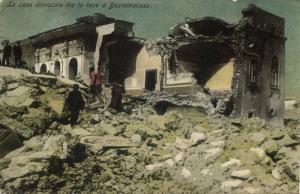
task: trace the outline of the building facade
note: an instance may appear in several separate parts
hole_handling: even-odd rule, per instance
[[[179,93],[191,93],[200,89],[209,92],[213,97],[216,105],[221,98],[227,106],[224,114],[243,118],[260,117],[275,126],[283,126],[285,94],[284,90],[285,70],[285,50],[284,19],[268,12],[253,5],[251,5],[242,11],[243,16],[237,24],[229,24],[220,19],[212,17],[189,19],[173,27],[167,37],[154,41],[141,39],[135,37],[132,29],[133,23],[106,17],[100,13],[77,19],[76,23],[30,37],[25,45],[35,55],[27,54],[37,73],[44,73],[48,72],[71,79],[73,79],[80,74],[88,75],[90,66],[100,66],[107,82],[121,82],[125,84],[126,93],[130,95],[141,95],[145,90],[154,91],[165,91]]]
[[[236,114],[245,117],[257,116],[271,123],[275,126],[283,126],[285,91],[285,48],[284,19],[263,10],[251,4],[249,7],[243,10],[243,18],[240,23],[240,27],[236,30],[235,35],[236,40],[244,42],[242,44],[236,45],[237,54],[236,58],[238,62],[236,73],[239,75],[238,82],[239,86],[235,87],[237,105],[236,106]]]
[[[23,50],[25,51],[23,58],[24,62],[34,67],[34,71],[38,73],[49,73],[64,77],[71,79],[74,79],[81,74],[89,75],[89,67],[97,65],[99,53],[99,45],[101,45],[101,40],[106,33],[111,33],[114,39],[126,39],[132,36],[132,29],[133,23],[128,22],[107,17],[102,14],[95,14],[92,16],[78,18],[74,24],[55,29],[32,36],[27,39],[22,41]]]

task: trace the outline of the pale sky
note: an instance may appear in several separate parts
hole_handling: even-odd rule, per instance
[[[0,39],[6,38],[12,40],[22,39],[35,34],[41,32],[69,24],[74,23],[76,18],[92,14],[97,12],[102,13],[108,16],[133,22],[135,23],[134,29],[137,37],[155,39],[167,35],[169,28],[178,23],[183,22],[185,17],[194,18],[208,16],[212,16],[220,18],[230,23],[237,22],[242,15],[241,12],[249,3],[253,3],[262,8],[268,11],[285,18],[286,23],[285,30],[287,39],[286,46],[286,74],[287,86],[293,89],[298,86],[300,91],[300,64],[299,60],[300,42],[299,33],[300,35],[300,0],[87,0],[11,0],[17,2],[30,2],[34,3],[39,2],[72,2],[76,3],[80,2],[103,3],[119,2],[124,3],[149,3],[151,8],[147,9],[126,9],[80,8],[75,8],[71,9],[61,8],[4,8],[9,0],[0,0],[0,27]]]

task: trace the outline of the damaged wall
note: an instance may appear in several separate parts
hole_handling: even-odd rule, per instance
[[[60,76],[68,78],[73,79],[80,73],[88,73],[87,69],[85,66],[86,63],[85,58],[85,54],[84,50],[85,48],[85,44],[83,39],[77,39],[75,40],[67,41],[60,43],[54,44],[50,46],[41,48],[36,50],[35,54],[37,63],[35,65],[35,71],[39,73],[45,73],[43,68],[46,66],[46,71]]]
[[[190,93],[206,90],[217,100],[227,98],[230,105],[230,111],[225,113],[234,117],[260,117],[278,126],[283,125],[284,107],[284,73],[285,69],[284,58],[285,47],[284,26],[284,19],[267,12],[251,4],[249,7],[243,10],[243,18],[236,24],[229,24],[220,19],[212,17],[189,19],[177,25],[171,29],[169,36],[155,41],[133,38],[133,23],[101,16],[104,22],[86,26],[79,22],[76,26],[71,25],[61,29],[76,29],[79,34],[68,31],[73,36],[63,37],[59,30],[55,30],[39,35],[35,39],[42,42],[46,40],[51,43],[38,47],[36,61],[39,61],[35,69],[39,73],[42,67],[56,73],[56,60],[62,65],[60,76],[70,77],[68,65],[72,59],[76,58],[79,72],[87,73],[89,66],[100,65],[107,81],[111,82],[116,81],[125,82],[126,93],[130,95],[138,95],[147,90],[157,90],[178,93]],[[51,36],[46,37],[47,33],[53,34],[55,38],[59,38],[59,42],[50,42]],[[273,60],[277,61],[275,66]],[[61,58],[56,58],[57,54]],[[80,39],[84,40],[81,44]]]
[[[213,18],[209,18],[195,19],[178,25],[172,28],[168,38],[158,41],[157,45],[163,57],[164,79],[163,90],[179,93],[190,93],[194,91],[193,87],[198,84],[208,88],[213,95],[218,95],[219,91],[226,90],[232,93],[225,93],[231,103],[233,117],[241,117],[245,118],[254,117],[259,117],[264,119],[273,125],[278,127],[283,126],[284,108],[284,57],[285,47],[284,26],[284,19],[267,12],[253,5],[251,5],[243,11],[243,17],[237,25],[229,25],[221,20]],[[275,69],[273,63],[274,57],[278,63]]]
[[[27,39],[21,41],[22,55],[22,64],[27,68],[31,70],[35,69],[34,68],[35,59],[34,52],[35,50],[31,42],[31,40]]]
[[[163,89],[173,92],[180,93],[191,93],[200,86],[203,88],[206,86],[213,90],[218,90],[231,89],[231,84],[233,72],[233,67],[229,62],[231,58],[234,58],[234,54],[232,44],[232,35],[233,29],[231,25],[220,19],[212,17],[202,17],[204,18],[189,19],[184,22],[172,27],[169,33],[169,37],[157,42],[156,48],[158,47],[162,56],[168,59],[163,65],[164,67],[164,82]],[[221,86],[217,86],[216,83],[219,77],[226,74],[226,80]],[[226,66],[227,62],[229,65]],[[228,71],[229,73],[227,78]]]
[[[167,69],[165,74],[164,77],[165,81],[163,86],[164,90],[169,91],[167,92],[182,93],[192,93],[195,85],[196,81],[193,76],[193,73],[189,72],[173,73],[172,74],[169,68],[169,63],[165,68]]]
[[[160,83],[161,75],[160,77],[161,65],[161,56],[159,55],[152,54],[152,55],[147,51],[145,47],[143,47],[138,54],[136,60],[136,69],[134,74],[126,79],[125,82],[126,93],[130,95],[137,95],[141,94],[145,90],[146,72],[150,70],[156,71],[156,79],[155,90],[160,90]]]
[[[233,74],[233,62],[231,61],[234,56],[233,54],[233,50],[230,44],[225,42],[222,42],[222,38],[206,38],[206,40],[197,40],[187,44],[181,46],[172,53],[168,61],[167,68],[166,83],[165,87],[168,88],[170,86],[174,88],[176,93],[176,87],[180,88],[184,87],[186,88],[185,92],[188,93],[192,92],[195,84],[200,86],[204,88],[205,87],[211,90],[229,90],[231,89]]]
[[[25,50],[24,58],[29,65],[34,67],[35,72],[40,73],[50,73],[72,79],[82,75],[88,76],[90,66],[98,66],[94,63],[99,60],[99,49],[101,45],[101,39],[104,35],[96,31],[98,27],[110,25],[114,27],[110,33],[121,34],[127,37],[132,31],[133,23],[112,18],[107,17],[102,14],[97,13],[90,16],[83,17],[77,19],[75,23],[70,25],[65,26],[38,34],[22,41],[23,50]]]
[[[284,24],[284,19],[269,13],[254,6],[255,5],[251,5],[243,11],[244,17],[240,22],[240,24],[235,33],[235,39],[242,43],[237,46],[236,50],[238,58],[238,65],[240,66],[239,83],[235,109],[238,111],[236,113],[242,117],[259,117],[267,121],[274,126],[278,127],[283,126],[284,110],[284,98],[285,100],[284,83],[285,76],[284,74],[285,68],[284,55],[285,51]],[[275,81],[272,67],[272,62],[275,57],[278,62],[277,72]],[[270,28],[270,26],[274,26],[276,28]]]
[[[221,67],[206,83],[204,87],[209,89],[212,90],[231,90],[233,74],[233,71],[234,59],[232,59],[227,63],[223,63],[218,65],[216,65]]]

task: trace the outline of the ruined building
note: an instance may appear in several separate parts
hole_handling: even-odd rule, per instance
[[[25,62],[34,66],[35,72],[40,73],[51,73],[71,79],[75,79],[78,74],[87,74],[88,76],[89,67],[95,65],[95,59],[98,59],[101,42],[104,35],[113,33],[112,37],[115,40],[121,40],[125,37],[132,36],[132,31],[133,23],[128,22],[107,17],[102,14],[95,14],[92,16],[78,18],[74,24],[62,27],[35,35],[23,41],[24,58]]]
[[[63,27],[39,34],[22,41],[27,48],[27,62],[34,65],[36,72],[41,73],[49,71],[58,75],[73,79],[79,74],[88,74],[89,66],[100,65],[107,81],[111,82],[115,81],[124,82],[127,94],[138,95],[147,90],[152,90],[182,93],[192,93],[196,90],[203,90],[213,94],[215,103],[221,98],[225,99],[226,107],[225,114],[235,117],[259,117],[277,126],[283,125],[284,105],[285,40],[284,29],[284,19],[259,8],[254,5],[250,5],[242,11],[243,16],[237,24],[229,24],[222,20],[212,17],[189,19],[173,27],[167,37],[155,41],[139,39],[135,37],[132,29],[133,23],[106,17],[101,14],[79,18],[75,24]]]

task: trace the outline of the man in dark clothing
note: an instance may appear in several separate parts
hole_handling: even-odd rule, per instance
[[[109,107],[110,107],[116,110],[121,111],[123,108],[122,102],[122,98],[125,93],[125,90],[124,85],[117,82],[113,82],[112,85],[112,89],[111,96],[112,94],[111,101]]]
[[[70,124],[73,126],[76,122],[78,119],[80,110],[82,110],[85,108],[85,104],[83,99],[82,96],[81,92],[79,90],[79,86],[78,84],[74,84],[73,87],[73,91],[72,91],[69,93],[67,98],[66,101],[67,106],[70,112]]]
[[[4,40],[3,42],[2,40],[1,44],[3,48],[3,49],[0,49],[0,55],[2,53],[3,53],[4,48],[5,46]],[[0,66],[4,65],[3,64],[2,60],[3,56],[3,54],[2,54],[2,58],[0,58]]]
[[[6,66],[10,66],[10,58],[12,55],[12,47],[10,45],[9,41],[6,41],[4,45],[4,49],[1,51],[3,52],[2,65]]]
[[[13,47],[13,53],[15,60],[15,67],[17,68],[21,68],[22,64],[22,49],[20,45],[20,41],[17,41],[16,45]]]

